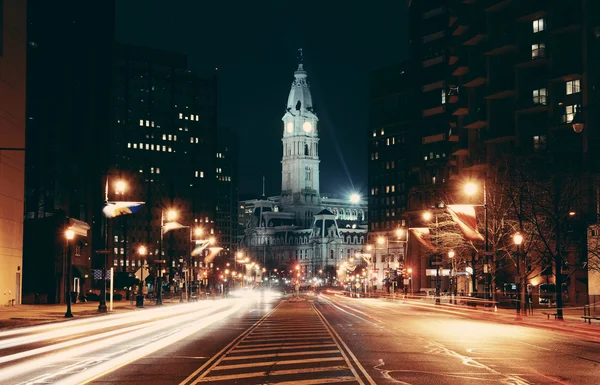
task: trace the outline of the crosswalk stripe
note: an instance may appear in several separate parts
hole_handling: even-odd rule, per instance
[[[324,347],[335,347],[335,344],[315,344],[295,345],[291,346],[278,344],[271,347],[266,347],[246,349],[234,349],[229,353],[240,353],[260,351],[277,350],[275,349],[282,350],[287,350],[307,348]]]
[[[235,380],[245,378],[262,377],[271,376],[286,375],[303,374],[333,371],[349,370],[348,366],[331,366],[329,367],[322,367],[284,370],[265,372],[267,371],[236,374],[230,375],[216,376],[204,377],[194,383],[205,382]]]
[[[290,342],[285,341],[283,342],[264,344],[239,344],[238,347],[243,348],[273,347],[292,346],[302,347],[304,345],[309,345],[314,343],[310,341]]]
[[[340,377],[336,378],[327,378],[317,379],[303,380],[287,381],[274,383],[270,383],[270,385],[316,385],[333,383],[346,382],[357,382],[357,379],[353,377]]]
[[[297,337],[279,336],[264,336],[248,337],[244,340],[262,340],[266,338],[272,341],[278,340],[285,341],[311,340],[312,339],[332,339],[328,333],[319,333],[319,335],[313,336],[301,336]]]
[[[236,360],[255,359],[276,357],[296,356],[309,355],[314,355],[327,354],[338,353],[339,355],[339,350],[326,350],[324,351],[314,351],[292,352],[288,352],[276,353],[264,354],[245,356],[228,356],[222,359],[225,361]]]
[[[276,361],[268,361],[244,364],[222,365],[217,366],[212,369],[213,371],[220,370],[224,370],[237,369],[257,367],[266,366],[276,366],[296,364],[300,364],[320,362],[339,361],[344,361],[344,357],[321,357],[323,358],[305,359],[296,360]]]

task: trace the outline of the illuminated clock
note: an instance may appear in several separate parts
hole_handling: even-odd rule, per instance
[[[293,124],[292,122],[288,122],[286,128],[286,129],[288,133],[292,133],[293,131]]]
[[[313,129],[312,125],[311,123],[307,121],[308,122],[304,122],[303,126],[303,130],[308,133],[312,131]]]

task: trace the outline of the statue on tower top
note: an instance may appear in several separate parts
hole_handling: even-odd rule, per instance
[[[303,50],[304,49],[300,48],[298,50],[298,59],[299,63],[302,63],[303,61]]]

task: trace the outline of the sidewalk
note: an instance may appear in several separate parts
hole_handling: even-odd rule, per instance
[[[0,307],[0,330],[56,322],[62,322],[70,320],[64,317],[66,310],[66,304],[38,304],[36,305],[26,305],[4,306]],[[98,308],[99,302],[94,301],[90,302],[72,304],[73,319],[101,316],[112,313],[117,313],[131,311],[142,311],[146,308],[155,308],[155,301],[146,299],[144,303],[144,308],[137,308],[134,302],[122,300],[113,302],[113,311],[106,313],[99,313]],[[163,299],[163,305],[179,304],[179,296],[171,299]],[[107,307],[111,306],[107,300]]]

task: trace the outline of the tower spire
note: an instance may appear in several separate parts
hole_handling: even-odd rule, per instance
[[[265,177],[263,174],[262,183],[262,197],[264,198],[266,197],[265,190]]]

